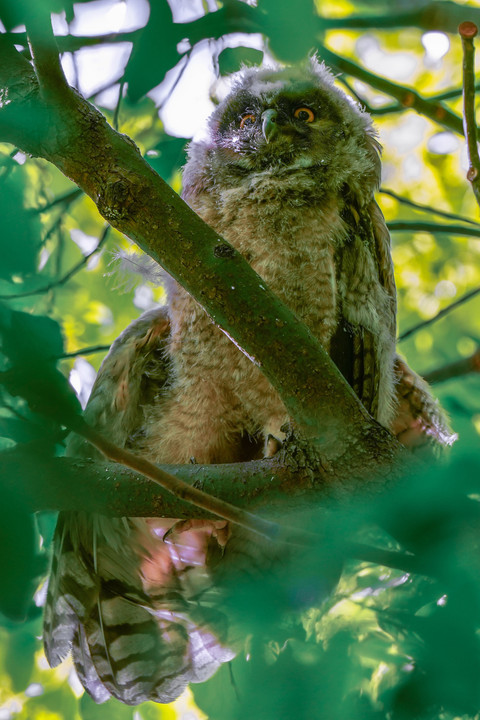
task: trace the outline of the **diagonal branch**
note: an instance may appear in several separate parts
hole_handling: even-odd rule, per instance
[[[133,240],[167,270],[205,309],[215,322],[259,367],[279,393],[289,413],[304,433],[317,441],[328,455],[332,437],[343,436],[344,442],[358,448],[359,443],[372,456],[393,458],[401,451],[388,433],[370,418],[325,351],[309,331],[267,288],[241,255],[200,219],[154,171],[141,156],[133,142],[113,130],[99,112],[70,89],[68,101],[44,102],[38,90],[24,95],[0,110],[0,137],[52,162],[91,197],[106,220]],[[11,45],[0,43],[0,86],[9,91],[10,75],[4,72],[1,56],[7,54],[10,64],[14,64]],[[17,74],[22,74],[26,61],[18,54]],[[26,63],[29,81],[33,84],[30,65]],[[341,433],[347,424],[350,433]],[[37,127],[32,131],[32,117]]]
[[[413,201],[387,188],[381,187],[379,191],[380,193],[388,196],[394,199],[398,202],[413,208],[417,210],[453,220],[455,220],[475,226],[480,227],[480,223],[467,217],[452,213],[427,205]]]
[[[454,310],[468,301],[480,294],[480,287],[477,287],[468,292],[446,307],[442,309],[432,317],[421,322],[399,335],[398,342],[400,342],[406,339],[422,329],[436,322],[447,315]]]
[[[40,4],[33,6],[30,15],[30,20],[27,26],[27,33],[32,57],[37,78],[42,94],[56,98],[62,96],[67,100],[70,94],[68,85],[60,63],[55,39],[52,28],[50,16]]]
[[[388,227],[391,232],[407,232],[411,233],[418,232],[427,232],[433,234],[441,233],[465,236],[480,237],[480,225],[476,224],[477,227],[453,224],[445,224],[443,225],[438,223],[412,220],[396,220],[387,223]]]
[[[333,52],[323,45],[317,45],[320,56],[330,66],[348,75],[358,78],[381,92],[394,98],[405,108],[410,108],[439,124],[459,134],[463,134],[462,118],[455,114],[439,101],[425,98],[412,88],[400,85],[368,71],[357,64]]]

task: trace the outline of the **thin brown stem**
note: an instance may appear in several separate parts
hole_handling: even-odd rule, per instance
[[[106,352],[110,349],[110,345],[99,345],[95,346],[85,347],[73,352],[63,354],[56,357],[55,359],[63,359],[74,358],[80,356],[90,355],[93,354]]]
[[[50,210],[54,207],[60,204],[67,208],[71,204],[77,199],[83,196],[83,191],[78,188],[69,191],[63,195],[57,197],[53,200],[45,205],[37,208],[32,209],[32,212],[35,213],[41,214]]]
[[[412,88],[398,84],[370,72],[356,63],[335,53],[325,46],[318,44],[317,48],[322,59],[331,67],[350,76],[357,78],[383,93],[396,99],[404,109],[409,108],[443,126],[459,134],[463,134],[463,128],[462,119],[439,101],[424,97]]]
[[[463,54],[463,78],[464,132],[467,142],[469,161],[469,168],[467,174],[467,178],[470,182],[478,205],[480,206],[480,160],[477,141],[478,135],[475,110],[475,71],[474,62],[475,50],[473,38],[477,35],[478,29],[474,23],[467,21],[460,24],[459,31],[462,40]]]
[[[426,222],[410,220],[400,220],[396,221],[391,221],[386,224],[391,232],[407,232],[411,233],[418,232],[427,232],[433,234],[441,233],[446,234],[466,236],[480,237],[480,224],[476,227],[448,224],[442,224],[431,222]]]

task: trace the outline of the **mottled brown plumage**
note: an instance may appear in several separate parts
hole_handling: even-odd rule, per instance
[[[434,435],[443,422],[426,388],[414,392],[415,377],[395,355],[395,292],[388,230],[374,198],[380,175],[379,147],[369,116],[337,89],[327,68],[313,60],[299,70],[245,70],[227,98],[211,116],[208,139],[191,145],[184,175],[184,198],[205,221],[235,246],[276,294],[288,305],[322,343],[371,414],[383,425],[422,439]],[[59,663],[72,646],[75,663],[85,688],[99,703],[112,695],[132,705],[150,699],[165,703],[177,697],[188,682],[204,680],[233,655],[233,633],[219,606],[209,572],[226,546],[223,562],[228,562],[230,548],[226,523],[192,524],[189,530],[162,538],[174,520],[110,519],[71,512],[60,516],[45,619],[45,650],[51,665]],[[86,413],[87,420],[117,443],[164,463],[221,463],[257,457],[269,435],[281,442],[287,414],[281,399],[262,373],[212,322],[200,306],[174,280],[168,280],[168,309],[151,310],[127,329],[114,344],[99,373]],[[69,452],[93,455],[92,449],[74,439]],[[402,416],[396,418],[395,381],[402,401]],[[409,398],[416,399],[415,418],[409,411]]]

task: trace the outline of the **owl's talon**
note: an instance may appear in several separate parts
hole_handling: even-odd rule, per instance
[[[178,520],[163,534],[162,539],[165,543],[169,538],[171,542],[175,543],[175,537],[178,537],[184,533],[193,531],[200,532],[204,532],[216,538],[219,545],[223,551],[229,536],[229,531],[228,522],[223,520],[189,519]]]

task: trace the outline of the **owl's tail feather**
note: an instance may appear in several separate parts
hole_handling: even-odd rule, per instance
[[[126,704],[136,705],[148,700],[159,702],[170,702],[181,694],[190,678],[191,663],[188,654],[188,635],[180,623],[162,620],[158,623],[152,612],[133,601],[122,596],[101,598],[86,622],[75,637],[72,656],[81,682],[96,702],[102,702],[112,696]]]
[[[87,568],[81,555],[76,552],[66,519],[66,514],[60,513],[55,534],[53,556],[47,596],[44,612],[44,624],[43,633],[45,654],[51,667],[55,667],[61,663],[71,650],[73,639],[79,624],[85,620],[88,608],[93,601],[97,591],[97,584],[95,579]]]
[[[395,372],[396,412],[391,429],[401,443],[416,453],[428,455],[432,453],[436,455],[454,443],[458,436],[451,429],[446,415],[433,395],[427,383],[407,365],[405,361],[397,355],[395,359]]]
[[[101,518],[80,513],[62,513],[59,518],[56,549],[45,614],[44,637],[45,652],[50,665],[57,665],[70,651],[81,683],[96,703],[101,703],[113,696],[127,705],[136,705],[149,700],[162,703],[171,702],[181,694],[189,682],[201,682],[209,678],[222,663],[232,659],[234,653],[226,644],[228,625],[224,616],[216,607],[218,598],[204,566],[190,564],[200,559],[199,530],[189,542],[182,535],[181,544],[165,543],[151,531],[148,521]],[[152,576],[152,558],[159,576]],[[124,542],[123,553],[119,549],[119,540]],[[154,520],[155,528],[161,522]]]

